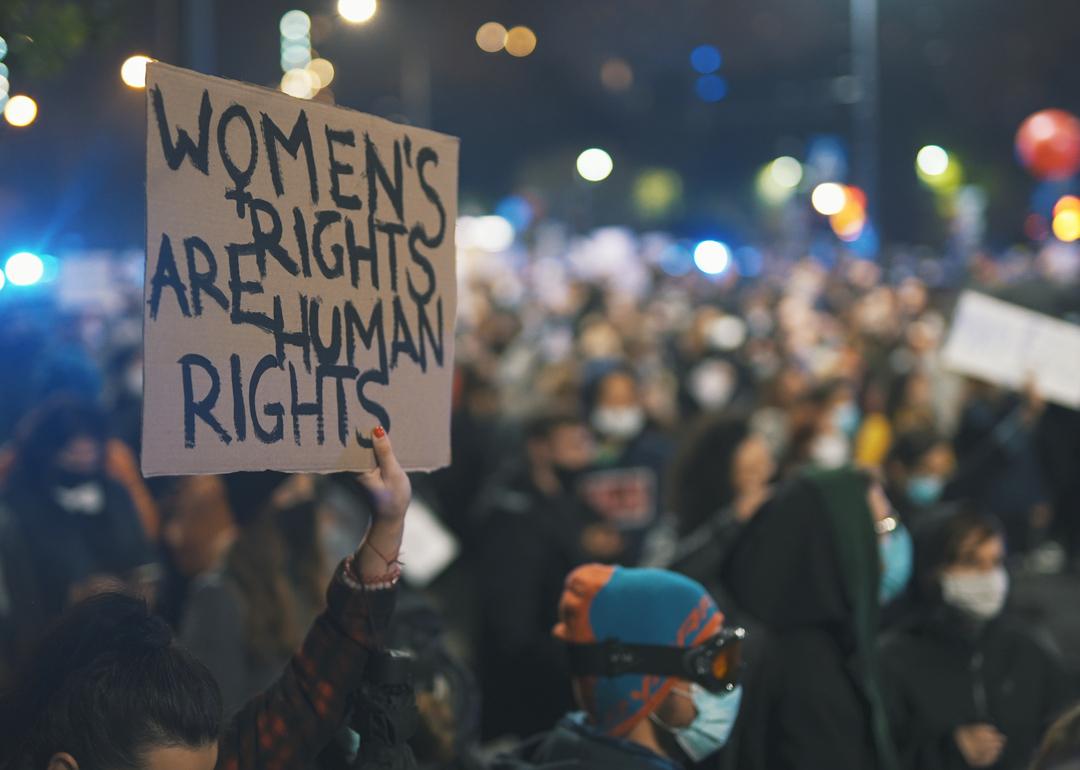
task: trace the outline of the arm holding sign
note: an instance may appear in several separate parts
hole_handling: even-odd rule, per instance
[[[219,745],[218,768],[233,770],[281,770],[309,765],[329,741],[344,719],[347,696],[360,687],[370,652],[380,647],[394,607],[400,565],[397,561],[411,489],[409,480],[396,458],[386,433],[377,427],[373,441],[378,468],[361,475],[361,480],[376,498],[377,509],[372,526],[356,553],[340,565],[327,592],[327,609],[317,618],[300,648],[275,684],[253,699],[233,717]]]

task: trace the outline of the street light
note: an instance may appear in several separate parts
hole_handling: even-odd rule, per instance
[[[928,145],[921,148],[918,152],[916,158],[917,169],[924,175],[933,177],[942,175],[947,171],[950,163],[949,155],[942,147],[935,145]]]
[[[377,11],[377,0],[338,0],[337,8],[339,14],[345,21],[355,24],[360,24],[365,23],[371,20]]]
[[[590,148],[582,152],[577,158],[576,167],[580,176],[587,181],[598,182],[602,181],[610,175],[613,169],[613,160],[607,152],[599,148]]]
[[[141,54],[129,57],[122,64],[120,73],[122,81],[129,87],[135,89],[140,89],[145,88],[146,80],[146,67],[149,62],[154,61],[149,57]]]
[[[38,107],[36,103],[31,97],[19,94],[10,98],[4,106],[3,114],[9,124],[16,127],[26,127],[35,121],[38,111]]]

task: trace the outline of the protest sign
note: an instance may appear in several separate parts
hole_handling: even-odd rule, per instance
[[[1080,410],[1080,327],[973,291],[966,291],[961,295],[955,311],[950,332],[942,353],[944,364],[950,370],[982,379],[1011,389],[1023,389],[1030,381],[1045,400]]]
[[[269,469],[325,472],[373,468],[370,432],[379,423],[391,433],[398,458],[407,469],[433,469],[449,463],[449,422],[456,305],[454,230],[457,201],[458,139],[441,134],[153,62],[147,68],[147,262],[144,311],[145,379],[142,462],[144,475],[206,473]]]

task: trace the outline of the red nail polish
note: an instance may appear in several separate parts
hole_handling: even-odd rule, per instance
[[[382,438],[386,435],[384,429],[381,425],[375,427],[373,433],[376,438]]]

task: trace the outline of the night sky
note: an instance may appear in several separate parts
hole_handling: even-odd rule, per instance
[[[758,216],[752,182],[758,168],[781,153],[801,157],[816,135],[851,136],[851,105],[838,102],[832,84],[851,69],[847,0],[381,0],[378,16],[368,25],[353,28],[338,20],[331,0],[286,3],[275,0],[218,0],[214,74],[271,86],[280,79],[278,20],[292,6],[327,18],[328,34],[312,44],[338,68],[333,90],[338,103],[369,112],[414,120],[400,98],[403,70],[425,68],[415,52],[426,50],[432,89],[429,126],[462,137],[462,209],[485,211],[511,192],[535,191],[552,213],[590,224],[616,223],[642,226],[629,203],[631,184],[641,167],[668,166],[684,177],[685,204],[659,225],[690,236],[718,227],[752,241]],[[961,158],[969,181],[985,186],[990,201],[988,243],[999,249],[1021,238],[1021,227],[1035,184],[1013,159],[1012,138],[1021,120],[1036,109],[1053,106],[1080,112],[1080,3],[1070,0],[880,0],[881,99],[879,228],[885,242],[943,245],[945,228],[913,170],[914,152],[925,143],[941,144]],[[31,93],[42,108],[37,123],[22,131],[0,123],[0,250],[140,247],[143,236],[144,94],[121,85],[119,63],[136,51],[182,65],[190,64],[183,1],[112,2],[116,9],[91,31],[89,42],[54,75],[23,72],[17,50],[8,57],[13,92]],[[540,41],[534,55],[522,59],[482,53],[473,40],[478,26],[489,20],[531,26]],[[720,103],[706,104],[695,96],[689,52],[700,43],[719,47],[729,94]],[[574,178],[573,158],[593,144],[606,148],[616,160],[615,173],[594,189],[588,219],[581,218],[582,184]],[[626,93],[610,93],[600,84],[600,65],[611,56],[624,58],[633,68],[634,84]],[[0,1],[0,22],[12,23],[10,15]],[[21,30],[0,28],[8,39]]]

